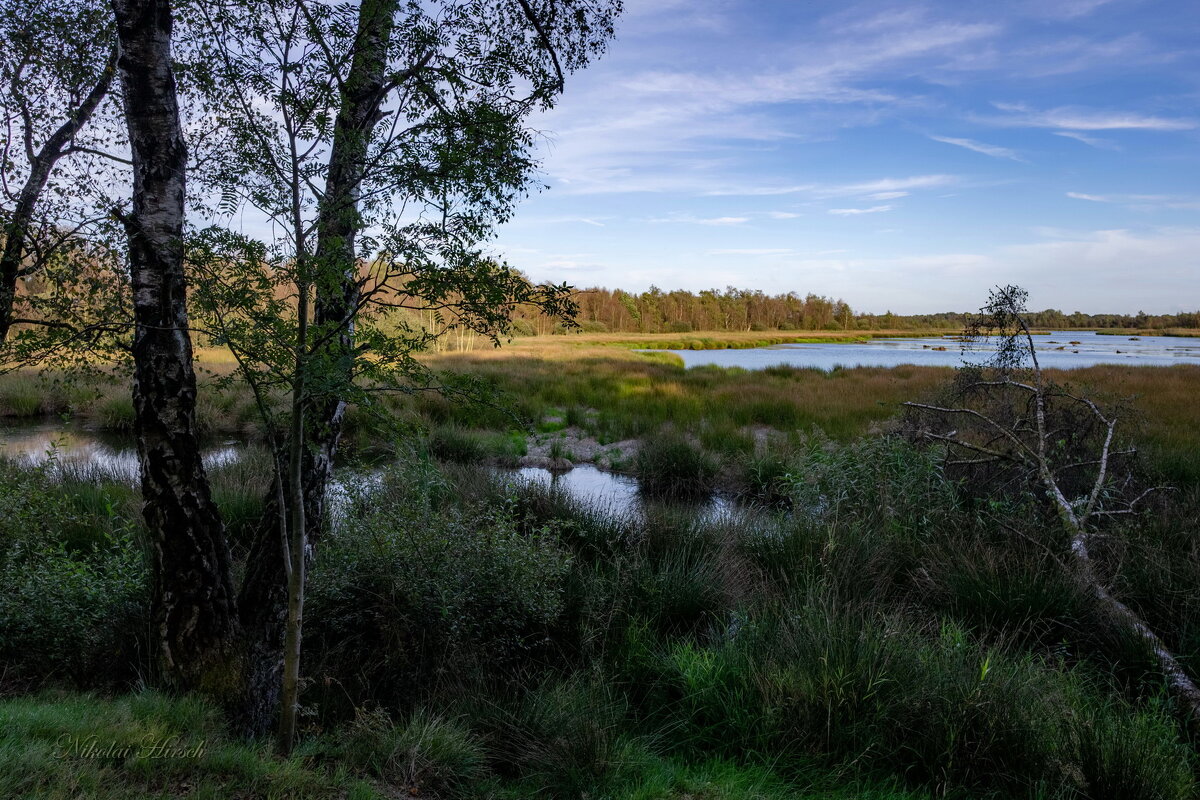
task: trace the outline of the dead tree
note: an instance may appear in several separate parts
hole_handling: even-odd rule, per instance
[[[1033,337],[1025,319],[1027,292],[1011,285],[993,292],[979,319],[967,329],[968,341],[990,340],[998,347],[987,364],[968,365],[960,370],[949,402],[942,404],[910,402],[903,404],[913,412],[913,435],[920,440],[942,444],[947,448],[947,465],[993,492],[1032,491],[1043,493],[1067,536],[1067,552],[1061,562],[1117,629],[1144,644],[1165,679],[1170,695],[1192,728],[1200,727],[1200,688],[1164,642],[1136,612],[1109,592],[1091,554],[1101,520],[1134,513],[1156,487],[1141,489],[1134,480],[1133,449],[1119,445],[1118,427],[1122,414],[1048,379],[1039,363]]]

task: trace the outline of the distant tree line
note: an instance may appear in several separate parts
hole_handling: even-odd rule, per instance
[[[652,285],[648,291],[637,293],[601,288],[591,288],[577,291],[573,299],[579,306],[578,322],[585,332],[680,333],[694,331],[807,330],[853,329],[857,327],[855,315],[849,305],[842,300],[810,294],[804,296],[794,293],[768,295],[761,291],[728,287],[723,291],[712,289],[695,293],[683,290],[664,291]],[[524,328],[526,332],[540,334],[553,332],[547,325],[548,321],[526,316]]]
[[[576,291],[574,298],[579,307],[578,322],[584,332],[659,333],[684,333],[694,331],[916,330],[940,329],[961,331],[973,316],[968,312],[947,312],[917,315],[855,313],[846,301],[809,293],[804,295],[794,292],[770,295],[761,291],[731,287],[694,292],[683,290],[665,291],[653,285],[646,292],[634,293],[618,289],[590,288]],[[1098,329],[1121,328],[1151,330],[1178,328],[1200,328],[1200,311],[1175,314],[1089,314],[1049,309],[1026,314],[1029,325],[1037,329]],[[526,336],[566,332],[553,320],[530,311],[518,318],[516,330]]]

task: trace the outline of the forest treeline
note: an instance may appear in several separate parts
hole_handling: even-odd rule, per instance
[[[947,312],[917,315],[856,313],[846,301],[809,293],[805,295],[794,292],[770,295],[761,291],[729,287],[724,290],[711,289],[694,292],[683,290],[664,291],[653,286],[641,293],[596,287],[579,290],[572,296],[579,307],[577,321],[584,332],[684,333],[694,331],[712,331],[933,329],[962,330],[972,315],[968,312]],[[1048,309],[1027,314],[1031,325],[1044,329],[1096,329],[1123,328],[1149,330],[1177,328],[1200,328],[1200,311],[1176,314],[1089,314]],[[547,318],[528,311],[519,315],[516,331],[527,336],[565,331],[564,327]]]

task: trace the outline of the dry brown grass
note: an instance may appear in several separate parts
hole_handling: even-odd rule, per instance
[[[477,375],[502,390],[518,419],[533,425],[549,415],[588,419],[596,435],[613,440],[650,434],[667,424],[691,431],[708,441],[726,441],[730,450],[744,447],[746,426],[806,431],[816,427],[836,439],[850,439],[897,414],[901,402],[926,396],[953,374],[949,367],[852,368],[833,372],[780,366],[760,371],[703,367],[685,370],[676,355],[638,352],[633,348],[659,349],[686,337],[700,341],[721,339],[745,347],[764,334],[753,332],[705,334],[594,334],[519,338],[501,347],[427,356],[432,367]],[[1139,438],[1152,458],[1175,480],[1200,484],[1200,366],[1159,367],[1109,365],[1069,371],[1049,371],[1053,377],[1116,398],[1129,398],[1140,419]],[[56,394],[29,372],[0,376],[0,416],[23,417],[70,411],[100,426],[129,391],[123,383],[102,386],[99,399],[80,392],[69,398]],[[432,425],[444,424],[510,430],[516,422],[511,414],[461,406],[424,395],[396,398],[394,408]],[[244,432],[254,425],[248,396],[211,397],[201,391],[202,418],[217,431]],[[236,366],[228,352],[216,347],[199,350],[201,369],[223,374]],[[819,332],[819,338],[852,339],[863,332]],[[913,335],[909,332],[879,331],[875,335]]]
[[[617,438],[644,435],[665,424],[696,430],[762,426],[785,430],[808,430],[815,426],[836,439],[854,438],[896,414],[902,402],[928,395],[954,374],[951,368],[909,366],[842,369],[831,372],[782,366],[760,371],[703,367],[685,370],[677,357],[664,353],[642,353],[609,345],[616,335],[524,338],[499,349],[440,355],[431,361],[437,367],[479,375],[501,386],[535,417],[537,412],[595,409],[601,433]],[[1200,365],[1162,367],[1106,365],[1070,371],[1048,370],[1053,379],[1088,389],[1110,399],[1129,399],[1136,414],[1137,437],[1152,458],[1175,480],[1200,483]]]

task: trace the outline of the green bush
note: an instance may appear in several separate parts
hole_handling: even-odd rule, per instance
[[[319,667],[351,684],[381,692],[385,701],[409,696],[436,680],[451,662],[459,678],[474,670],[498,671],[543,648],[562,607],[562,586],[572,558],[550,529],[523,531],[508,507],[444,506],[438,482],[416,476],[425,468],[414,460],[407,472],[393,471],[381,486],[352,499],[344,521],[324,542],[311,575],[306,633]]]
[[[717,474],[718,466],[715,460],[699,446],[693,443],[676,431],[668,429],[642,443],[636,458],[636,469],[642,490],[654,495],[681,497],[695,496],[710,491]]]
[[[108,517],[96,518],[85,515],[43,470],[24,470],[0,463],[0,547],[0,661],[9,666],[8,679],[43,681],[57,677],[71,679],[80,685],[93,686],[126,680],[137,670],[147,630],[149,590],[147,568],[133,529]]]
[[[864,608],[837,607],[813,596],[809,604],[778,616],[745,620],[712,644],[656,638],[645,628],[632,627],[618,667],[638,701],[634,714],[656,727],[679,753],[743,758],[748,753],[769,753],[775,764],[823,763],[864,773],[901,775],[910,785],[934,788],[938,794],[1002,792],[1007,796],[1048,793],[1052,796],[1187,798],[1195,788],[1186,744],[1181,743],[1169,717],[1159,708],[1140,712],[1119,701],[1106,700],[1084,676],[1000,647],[984,647],[950,624],[937,633],[919,629],[900,617],[882,617]]]

